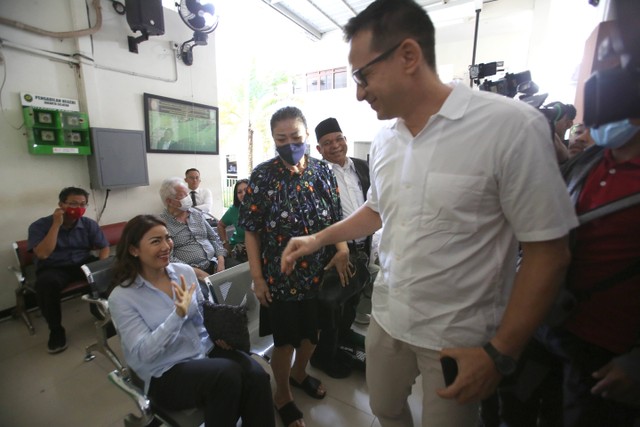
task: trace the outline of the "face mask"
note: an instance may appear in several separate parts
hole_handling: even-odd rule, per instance
[[[74,221],[80,219],[85,214],[86,210],[86,208],[80,207],[67,207],[65,210],[65,215]]]
[[[302,143],[294,143],[288,144],[284,146],[276,147],[277,152],[281,158],[283,160],[291,165],[297,165],[298,163],[304,155],[306,150],[306,145],[303,141]]]
[[[597,145],[605,148],[614,149],[621,147],[631,140],[636,133],[640,131],[640,126],[631,124],[630,119],[604,124],[597,128],[592,128],[590,134]]]
[[[190,210],[188,209],[192,207],[192,201],[190,196],[185,196],[183,199],[179,200],[179,201],[181,205],[179,208],[180,210],[185,211]]]

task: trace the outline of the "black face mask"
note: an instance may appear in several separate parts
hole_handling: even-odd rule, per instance
[[[306,150],[306,144],[303,142],[299,143],[293,143],[289,144],[275,148],[281,159],[293,166],[297,165],[304,155]]]

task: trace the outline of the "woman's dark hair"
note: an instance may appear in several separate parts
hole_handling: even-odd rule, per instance
[[[288,106],[289,107],[284,107],[276,111],[272,116],[270,120],[270,126],[272,134],[277,123],[286,120],[293,119],[297,119],[301,120],[304,125],[306,130],[308,128],[306,119],[301,110],[296,107]]]
[[[139,259],[130,254],[129,249],[131,246],[138,247],[143,236],[152,228],[160,225],[166,226],[165,222],[153,215],[139,215],[129,220],[124,229],[120,240],[116,248],[115,262],[113,268],[113,282],[111,288],[112,289],[119,284],[124,287],[130,286],[141,271],[141,264]]]
[[[236,182],[236,183],[233,190],[234,192],[234,200],[233,204],[236,208],[240,208],[241,202],[238,197],[237,193],[237,189],[240,184],[244,184],[248,185],[250,180],[246,179],[241,179]]]
[[[349,41],[358,33],[365,30],[372,31],[371,49],[378,52],[384,52],[405,39],[410,38],[419,43],[426,61],[433,71],[436,70],[435,47],[435,31],[432,21],[424,9],[412,0],[376,0],[360,13],[348,21],[344,28],[345,41]]]

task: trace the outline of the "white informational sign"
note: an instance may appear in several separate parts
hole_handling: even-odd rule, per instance
[[[78,148],[70,147],[53,147],[52,153],[57,154],[76,154],[80,153]]]
[[[46,109],[66,111],[80,111],[78,100],[42,95],[37,95],[37,94],[21,92],[21,102],[22,106]]]

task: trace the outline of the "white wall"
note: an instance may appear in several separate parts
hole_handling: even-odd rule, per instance
[[[190,67],[176,61],[170,41],[182,42],[191,38],[192,33],[182,22],[175,11],[165,9],[165,34],[140,44],[138,55],[129,53],[126,36],[132,34],[124,16],[116,15],[109,0],[102,0],[103,28],[92,37],[62,40],[38,35],[0,25],[0,39],[24,46],[70,55],[80,53],[84,59],[79,67],[14,48],[8,42],[0,49],[5,62],[0,68],[0,80],[6,72],[6,82],[0,94],[3,108],[0,114],[0,183],[0,275],[0,310],[15,306],[15,279],[5,267],[12,264],[10,242],[26,238],[29,224],[38,218],[52,213],[56,206],[58,192],[65,186],[80,186],[92,192],[87,216],[95,219],[104,202],[106,191],[90,190],[87,160],[84,156],[36,156],[28,153],[24,132],[19,93],[24,92],[79,99],[82,110],[88,112],[91,126],[144,131],[143,92],[215,106],[218,102],[216,83],[215,33],[209,36],[209,45],[194,48],[194,64]],[[127,220],[139,213],[158,213],[163,209],[157,192],[161,181],[168,176],[182,176],[188,167],[201,169],[202,185],[212,189],[214,196],[214,214],[222,216],[222,190],[220,156],[175,154],[147,154],[150,186],[111,190],[101,224]],[[95,21],[95,11],[82,0],[24,0],[13,2],[1,0],[0,16],[52,31],[65,31],[84,28]]]

